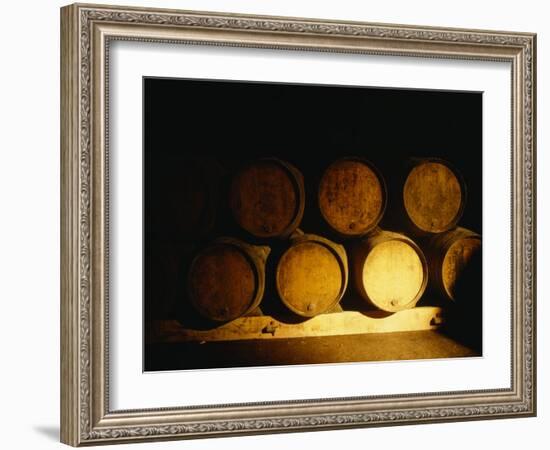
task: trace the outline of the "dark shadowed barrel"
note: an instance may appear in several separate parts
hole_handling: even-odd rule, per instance
[[[354,282],[357,290],[361,297],[376,308],[389,312],[395,312],[414,307],[426,289],[428,278],[428,271],[425,256],[417,244],[405,235],[378,229],[370,235],[355,245],[352,255],[352,267]]]
[[[413,226],[413,230],[421,234],[440,233],[454,228],[462,216],[466,199],[466,188],[462,177],[449,163],[438,159],[421,159],[415,161],[404,182],[402,193],[403,206],[406,214]]]
[[[374,228],[383,216],[386,204],[386,190],[384,180],[376,168],[369,162],[360,158],[343,158],[332,163],[325,171],[320,181],[318,193],[318,201],[321,214],[330,227],[340,235],[347,237],[354,237],[364,235]]]
[[[476,288],[481,295],[481,285],[479,281],[481,277],[481,264],[477,264],[481,257],[481,236],[470,230],[459,227],[453,230],[434,236],[430,239],[425,249],[429,262],[430,284],[438,293],[451,300],[456,300],[460,292],[473,292]],[[475,266],[478,273],[474,273],[470,268]]]
[[[230,190],[230,207],[235,220],[241,227],[254,236],[259,238],[282,237],[287,237],[299,226],[304,212],[305,196],[303,176],[295,167],[288,163],[274,158],[268,158],[255,161],[242,168],[233,178]]]
[[[219,187],[223,174],[223,170],[214,158],[206,157],[191,157],[185,158],[171,157],[153,163],[144,191],[146,200],[146,217],[147,231],[151,231],[161,236],[177,235],[181,238],[192,239],[206,235],[214,228],[219,200]]]
[[[276,285],[279,296],[283,303],[293,312],[304,317],[312,317],[325,312],[337,305],[346,290],[348,278],[348,271],[347,256],[344,247],[320,236],[309,234],[298,234],[291,239],[291,245],[282,256],[278,263],[276,271]]]
[[[264,294],[265,280],[265,262],[270,251],[269,247],[249,245],[239,240],[230,238],[220,238],[201,251],[193,260],[190,266],[188,277],[188,290],[191,303],[202,316],[211,320],[223,322],[233,320],[254,310],[260,303]]]

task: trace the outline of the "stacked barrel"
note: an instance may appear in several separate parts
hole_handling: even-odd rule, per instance
[[[466,201],[466,185],[461,175],[449,162],[433,158],[412,161],[402,189],[402,205],[410,232],[416,236],[424,249],[428,263],[430,282],[433,292],[450,301],[455,301],[464,296],[465,289],[480,284],[475,281],[481,276],[481,236],[473,231],[458,226],[464,212]],[[473,270],[474,265],[477,270]]]
[[[271,285],[278,302],[288,313],[306,318],[333,311],[345,296],[359,298],[363,309],[378,309],[391,313],[415,307],[426,292],[450,303],[458,301],[465,289],[480,273],[481,238],[477,233],[458,226],[465,207],[467,186],[458,171],[446,161],[432,158],[412,160],[403,169],[385,177],[370,161],[361,157],[347,157],[332,161],[324,170],[315,184],[317,192],[306,195],[304,177],[299,169],[288,162],[273,158],[264,158],[251,161],[234,171],[227,186],[227,206],[233,222],[244,234],[240,237],[222,235],[201,245],[190,262],[187,275],[187,293],[191,304],[202,317],[217,322],[226,322],[251,313],[262,305],[266,287]],[[317,227],[315,233],[308,233],[302,223],[306,207],[318,215],[324,227]],[[267,270],[269,258],[274,271]]]

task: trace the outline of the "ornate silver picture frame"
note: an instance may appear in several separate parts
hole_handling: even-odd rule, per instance
[[[308,431],[344,428],[535,416],[536,409],[536,35],[529,33],[425,27],[217,13],[76,4],[61,8],[61,441],[72,446],[284,432]],[[450,60],[507,62],[511,68],[511,149],[502,148],[502,158],[511,157],[511,220],[509,237],[511,241],[510,386],[504,388],[347,397],[299,399],[218,404],[115,410],[110,403],[109,300],[109,188],[111,181],[109,171],[109,69],[110,47],[116,40],[173,44],[339,53]]]

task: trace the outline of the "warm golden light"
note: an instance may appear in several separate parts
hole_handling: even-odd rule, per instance
[[[342,288],[343,276],[341,267],[335,255],[327,247],[315,242],[304,242],[289,249],[283,256],[278,266],[277,281],[277,286],[283,301],[294,311],[310,316],[324,311],[338,300]]]
[[[461,186],[457,177],[446,165],[435,162],[426,162],[415,167],[410,173],[406,181],[403,191],[403,198],[406,211],[410,218],[420,229],[431,232],[441,232],[449,228],[459,213],[463,202]]]
[[[422,262],[415,249],[405,242],[397,240],[389,240],[375,246],[366,259],[363,269],[363,284],[370,300],[385,310],[396,310],[406,305],[415,299],[422,287],[425,274]]]

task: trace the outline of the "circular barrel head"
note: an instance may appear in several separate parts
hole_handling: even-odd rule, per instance
[[[364,263],[362,273],[362,284],[370,301],[379,308],[385,311],[394,312],[413,306],[425,288],[426,268],[418,252],[408,242],[399,240],[387,240],[376,245],[369,253]]]
[[[325,245],[314,241],[304,241],[289,248],[283,255],[278,265],[276,278],[277,288],[282,301],[290,310],[302,316],[311,317],[325,312],[333,306],[340,300],[345,284],[345,275],[340,261],[335,253]]]
[[[403,188],[403,200],[406,213],[415,226],[424,232],[437,233],[445,231],[453,227],[461,216],[465,201],[465,192],[462,181],[448,165],[441,162],[428,160],[417,165],[410,171]]]
[[[217,321],[228,321],[237,318],[246,313],[254,302],[257,291],[257,276],[255,266],[241,248],[228,244],[213,244],[200,253],[194,260],[189,272],[189,292],[192,303],[200,314],[209,319]]]
[[[275,159],[263,159],[255,162],[245,167],[233,178],[230,190],[230,205],[234,218],[240,226],[254,236],[265,238],[269,237],[288,236],[299,224],[304,206],[304,197],[301,176],[294,172],[295,170],[285,163]]]
[[[382,217],[385,207],[386,196],[385,187],[381,177],[371,165],[362,159],[340,159],[330,165],[324,173],[320,182],[318,194],[319,207],[322,215],[332,229],[345,236],[359,236],[365,234],[376,226]]]

